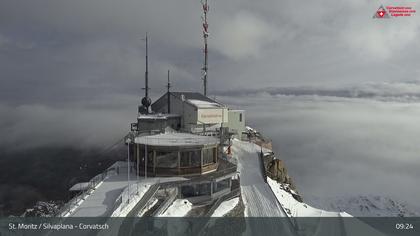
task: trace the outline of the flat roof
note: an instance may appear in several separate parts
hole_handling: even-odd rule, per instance
[[[194,99],[188,99],[187,102],[197,107],[198,108],[219,108],[224,107],[221,104],[213,102],[206,101]]]
[[[217,144],[220,142],[217,138],[209,136],[204,136],[187,133],[165,133],[163,134],[152,135],[146,136],[139,136],[135,138],[135,143],[139,144],[155,146],[193,146]]]

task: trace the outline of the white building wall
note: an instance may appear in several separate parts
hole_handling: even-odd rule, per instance
[[[228,121],[228,113],[227,108],[199,108],[197,113],[198,117],[197,124],[217,124],[224,123]]]
[[[228,107],[212,108],[199,108],[187,102],[182,102],[178,97],[171,96],[170,104],[171,108],[171,114],[177,114],[182,116],[181,121],[181,126],[187,130],[191,130],[198,126],[202,128],[203,123],[208,127],[218,124],[222,123],[227,124],[228,120]],[[167,103],[158,110],[154,111],[155,112],[167,113]],[[167,97],[162,98],[166,101]]]
[[[227,125],[229,128],[229,132],[234,132],[236,137],[240,138],[241,136],[242,131],[246,130],[245,129],[245,111],[241,110],[229,110],[228,113],[228,120]]]
[[[179,99],[172,96],[171,99],[171,113],[180,115],[182,116],[181,120],[181,124],[184,128],[189,130],[191,126],[192,125],[197,123],[197,109],[192,105],[185,102],[183,102]],[[167,109],[167,105],[165,105],[166,110]]]

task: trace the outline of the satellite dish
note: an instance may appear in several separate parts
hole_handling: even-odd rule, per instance
[[[143,99],[141,101],[142,105],[148,108],[151,104],[152,102],[150,98],[148,97],[143,97]]]

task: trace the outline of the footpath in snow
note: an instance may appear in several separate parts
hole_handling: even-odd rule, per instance
[[[246,217],[252,217],[247,222],[248,227],[245,235],[254,235],[263,233],[266,234],[278,235],[282,233],[286,235],[297,235],[294,227],[281,206],[278,202],[276,197],[268,184],[264,182],[263,175],[261,170],[259,156],[260,148],[257,144],[235,140],[233,141],[233,151],[234,155],[237,159],[238,165],[238,170],[240,173],[240,181],[241,195],[245,208],[244,212]],[[271,220],[259,219],[255,217],[276,217],[271,219],[276,219],[276,224]]]
[[[241,194],[245,207],[245,216],[254,217],[283,217],[287,216],[285,212],[279,204],[269,185],[264,182],[262,173],[261,173],[259,157],[260,148],[257,144],[234,140],[233,152],[237,159],[238,163],[238,170],[240,173],[240,180]]]

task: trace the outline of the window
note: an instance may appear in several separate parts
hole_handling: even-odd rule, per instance
[[[196,193],[194,187],[192,186],[186,185],[188,186],[181,186],[181,194],[183,198],[184,196],[184,198],[196,196]]]
[[[181,157],[180,161],[181,167],[199,167],[201,163],[201,154],[200,150],[192,150],[194,151],[190,151],[182,152],[180,153]]]
[[[242,113],[240,113],[239,116],[239,122],[242,122]]]
[[[215,148],[212,148],[208,149],[203,149],[203,165],[210,164],[215,162]]]
[[[229,185],[230,179],[225,179],[223,180],[222,180],[218,182],[216,182],[216,184],[214,185],[216,185],[214,193],[215,192],[216,192],[229,188]]]
[[[197,191],[199,196],[202,195],[210,195],[211,193],[211,183],[204,183],[202,184],[198,184],[197,187]]]
[[[147,164],[149,167],[153,166],[153,152],[152,150],[148,150],[147,157]],[[144,149],[139,149],[138,152],[139,150],[139,155],[140,163],[143,167],[144,166],[145,158],[145,153]]]
[[[201,183],[203,184],[189,185],[181,186],[181,193],[182,197],[186,198],[189,197],[193,197],[205,195],[210,195],[211,193],[211,183]]]
[[[157,167],[176,168],[178,165],[178,152],[156,152],[156,165]]]

